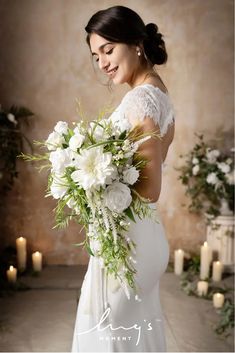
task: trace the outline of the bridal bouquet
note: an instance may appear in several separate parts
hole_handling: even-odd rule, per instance
[[[132,256],[135,252],[136,245],[133,239],[130,239],[127,235],[131,220],[135,222],[135,215],[141,218],[152,217],[158,222],[156,215],[156,210],[151,209],[148,205],[149,200],[144,199],[134,190],[134,186],[138,179],[142,168],[146,165],[147,161],[140,157],[137,151],[140,145],[152,136],[155,137],[159,135],[153,133],[141,134],[137,128],[132,129],[130,124],[126,118],[114,119],[98,117],[98,119],[90,122],[81,121],[74,124],[73,128],[69,127],[67,122],[59,121],[46,141],[34,143],[47,148],[47,152],[43,154],[28,155],[22,154],[23,159],[30,161],[35,160],[45,162],[40,169],[45,167],[49,169],[48,187],[46,196],[51,196],[58,201],[55,209],[56,221],[56,227],[63,227],[67,225],[70,219],[74,219],[86,229],[85,240],[76,246],[83,245],[91,256],[98,257],[101,265],[106,271],[117,279],[124,290],[128,298],[130,297],[129,289],[132,288],[137,293],[134,277],[136,270],[134,266],[135,261]]]

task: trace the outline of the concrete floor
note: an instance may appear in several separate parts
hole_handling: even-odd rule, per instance
[[[23,352],[63,352],[70,351],[76,313],[77,303],[83,278],[86,271],[86,266],[49,266],[44,268],[39,277],[33,277],[29,275],[21,276],[20,280],[32,288],[27,291],[19,291],[7,296],[0,298],[0,351]],[[211,301],[188,296],[180,289],[179,278],[172,273],[166,272],[163,276],[161,282],[161,299],[165,320],[168,352],[234,352],[233,336],[223,340],[217,337],[212,328],[217,321],[218,315],[214,309]],[[233,278],[230,276],[230,284],[233,285]]]

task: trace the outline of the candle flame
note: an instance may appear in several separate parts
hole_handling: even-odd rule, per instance
[[[204,244],[204,246],[208,246],[207,241],[205,241]]]
[[[14,267],[12,266],[10,266],[9,270],[12,271],[14,270]]]

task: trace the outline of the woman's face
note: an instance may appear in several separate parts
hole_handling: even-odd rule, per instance
[[[112,80],[115,85],[120,84],[127,83],[132,86],[136,78],[136,74],[140,67],[140,60],[137,54],[137,47],[124,44],[120,43],[111,42],[100,36],[98,34],[92,33],[90,37],[90,47],[92,55],[99,66],[99,69],[108,76]]]

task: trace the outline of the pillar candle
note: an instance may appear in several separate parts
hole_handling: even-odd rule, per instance
[[[212,280],[215,281],[221,281],[222,277],[223,265],[220,261],[214,261],[213,263]]]
[[[8,271],[7,269],[7,276],[8,282],[13,283],[15,283],[17,278],[17,270],[14,266],[10,266],[9,269]]]
[[[33,268],[34,271],[39,272],[42,270],[42,253],[41,253],[38,251],[36,251],[36,252],[32,254],[32,258]]]
[[[198,281],[197,286],[197,291],[199,296],[206,295],[208,290],[208,282],[206,281]]]
[[[183,271],[184,255],[184,251],[181,249],[177,249],[179,250],[175,250],[174,255],[174,271],[176,275],[181,275],[182,271]]]
[[[211,249],[208,245],[207,242],[203,242],[205,243],[201,246],[200,257],[200,279],[204,280],[205,279],[209,277],[209,276],[210,263],[212,258],[212,253]]]
[[[214,294],[213,295],[213,304],[215,308],[221,308],[223,306],[224,302],[224,295],[220,293],[216,293]]]
[[[27,257],[26,248],[26,239],[22,237],[20,237],[16,239],[17,257],[17,261],[18,267],[20,271],[24,271],[26,267],[26,261]]]

